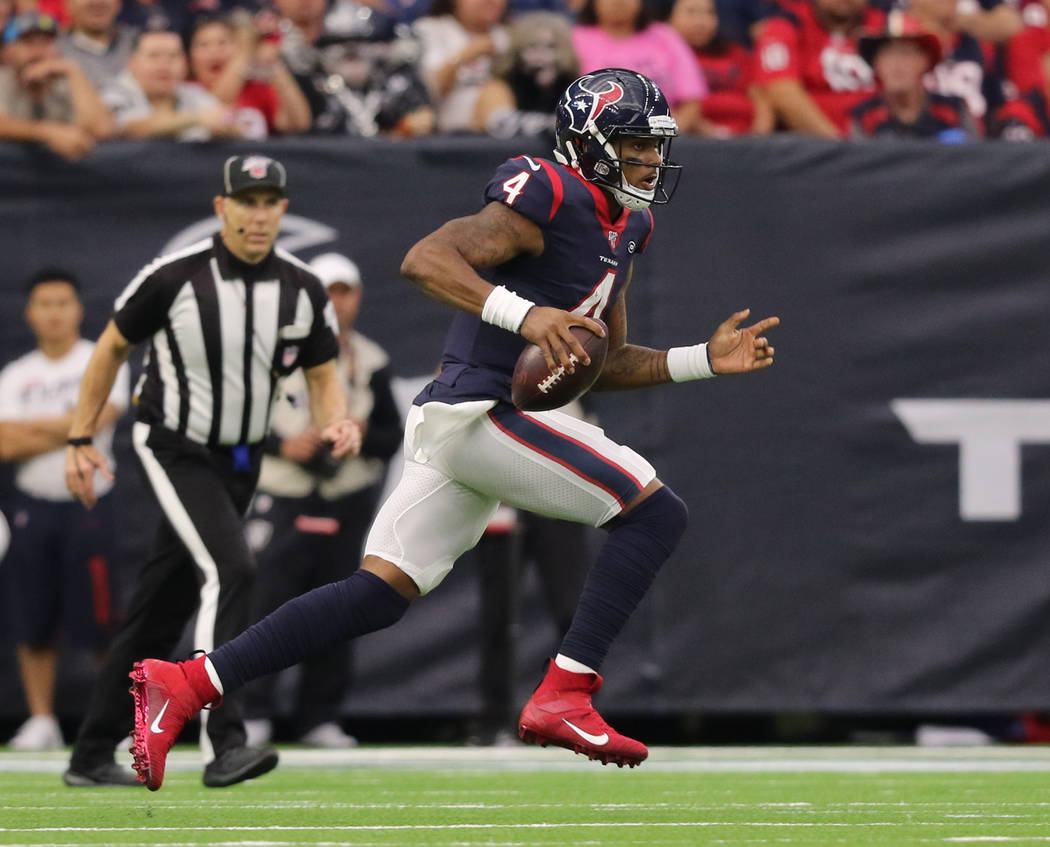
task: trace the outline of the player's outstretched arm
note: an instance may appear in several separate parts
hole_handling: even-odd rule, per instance
[[[747,309],[738,312],[720,324],[708,343],[662,351],[626,343],[626,313],[622,295],[609,315],[610,346],[605,365],[592,390],[622,390],[704,378],[722,374],[745,373],[765,368],[773,364],[774,349],[763,334],[779,324],[779,317],[770,317],[744,328],[738,326],[751,312]]]
[[[735,313],[719,325],[708,343],[707,351],[712,370],[717,374],[746,373],[768,367],[773,364],[774,348],[763,334],[781,323],[778,317],[768,317],[750,326],[742,328],[738,325],[750,315],[750,308]]]

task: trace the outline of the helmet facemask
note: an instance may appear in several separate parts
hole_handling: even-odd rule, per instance
[[[608,190],[621,206],[631,211],[640,211],[653,204],[660,205],[669,202],[677,187],[681,166],[668,160],[671,141],[677,134],[677,123],[670,115],[651,115],[648,120],[650,132],[644,132],[633,126],[608,128],[606,135],[592,122],[586,131],[555,151],[555,158],[561,163],[578,170],[585,179]],[[628,183],[623,166],[645,164],[629,157],[623,158],[617,142],[626,137],[656,138],[660,140],[660,163],[651,166],[657,169],[657,179],[653,189],[643,189]]]

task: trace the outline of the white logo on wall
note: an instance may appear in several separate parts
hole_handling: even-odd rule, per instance
[[[895,399],[889,404],[913,439],[920,444],[957,444],[959,448],[959,512],[962,519],[968,521],[1015,521],[1021,516],[1021,445],[1050,443],[1050,401],[1032,400]]]
[[[334,228],[315,220],[292,214],[285,214],[281,222],[281,231],[276,244],[283,249],[294,252],[334,242],[340,234]],[[210,236],[220,229],[220,221],[215,217],[209,217],[194,223],[175,234],[159,251],[160,256],[186,247]]]

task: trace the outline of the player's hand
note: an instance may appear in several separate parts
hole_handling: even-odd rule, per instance
[[[103,477],[112,482],[115,478],[105,459],[93,445],[67,446],[65,474],[67,487],[74,497],[90,510],[96,504],[98,499],[94,486],[94,475],[97,470]]]
[[[568,373],[574,373],[575,367],[572,362],[572,356],[585,365],[590,365],[590,359],[582,345],[569,330],[574,326],[584,326],[603,338],[606,333],[598,322],[588,317],[574,315],[561,309],[550,307],[536,306],[530,309],[519,331],[526,339],[539,347],[543,354],[552,373],[560,366],[564,366]]]
[[[714,372],[718,374],[744,373],[764,368],[773,364],[774,349],[763,335],[766,331],[780,324],[779,317],[768,317],[748,327],[738,328],[739,324],[749,316],[750,308],[735,313],[718,327],[708,343],[708,352]]]
[[[68,75],[71,71],[70,60],[60,57],[49,57],[32,62],[24,67],[21,72],[20,77],[23,84],[29,87],[45,84],[49,79]]]
[[[307,463],[313,459],[322,443],[321,433],[317,429],[310,428],[298,434],[287,437],[281,441],[280,456],[285,459],[298,463]]]
[[[332,445],[331,455],[335,458],[341,458],[346,455],[357,455],[360,451],[362,439],[361,430],[355,422],[347,417],[333,422],[324,427],[321,433],[322,440]]]

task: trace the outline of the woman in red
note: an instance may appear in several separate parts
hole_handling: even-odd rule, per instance
[[[228,106],[235,110],[235,120],[244,138],[263,139],[275,133],[299,133],[309,131],[311,117],[309,106],[295,80],[284,65],[279,55],[279,41],[261,34],[253,21],[245,16],[234,23],[220,18],[204,19],[197,24],[190,39],[189,54],[191,78]]]
[[[751,53],[743,47],[730,41],[719,33],[719,21],[714,0],[675,0],[669,23],[678,31],[693,50],[707,83],[709,94],[700,102],[704,118],[719,135],[764,134],[771,132],[774,126],[774,113],[762,91],[753,83],[753,58]]]

